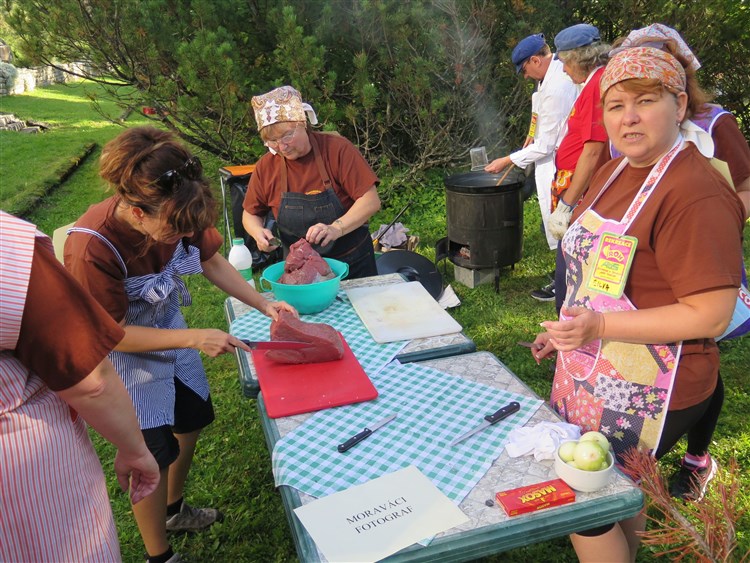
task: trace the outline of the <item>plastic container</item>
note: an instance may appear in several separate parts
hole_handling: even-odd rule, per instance
[[[233,238],[232,245],[228,256],[228,260],[231,265],[240,272],[244,279],[254,287],[254,284],[252,268],[253,259],[250,250],[246,247],[242,238]]]
[[[339,289],[341,279],[345,278],[349,272],[348,264],[334,259],[324,258],[336,276],[332,279],[310,284],[292,285],[278,283],[278,279],[283,275],[285,262],[274,264],[266,268],[263,272],[260,279],[260,287],[265,291],[272,291],[278,300],[285,301],[296,308],[300,314],[311,314],[321,312],[331,305],[335,299]]]
[[[583,492],[594,492],[604,487],[610,483],[614,472],[614,457],[611,451],[607,453],[609,464],[607,468],[599,471],[585,471],[581,469],[572,467],[559,457],[559,448],[555,453],[554,466],[557,476],[575,490]]]

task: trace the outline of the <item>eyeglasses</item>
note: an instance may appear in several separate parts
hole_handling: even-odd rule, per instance
[[[284,134],[283,136],[276,140],[270,140],[265,142],[264,145],[269,148],[275,149],[279,148],[280,145],[289,146],[292,142],[297,131],[299,127],[299,123],[294,129]]]
[[[203,170],[201,160],[196,156],[191,156],[183,165],[176,169],[169,170],[160,175],[154,182],[167,191],[173,191],[179,184],[182,179],[199,180],[202,176]]]

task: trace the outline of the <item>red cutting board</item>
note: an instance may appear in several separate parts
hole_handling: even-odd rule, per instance
[[[339,332],[344,346],[344,357],[340,360],[306,364],[282,364],[268,360],[263,350],[252,350],[252,357],[267,413],[270,418],[278,418],[376,399],[378,392],[354,355],[342,335]]]

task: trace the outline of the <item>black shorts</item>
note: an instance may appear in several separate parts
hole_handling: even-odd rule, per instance
[[[205,401],[198,395],[178,379],[174,378],[175,390],[175,401],[174,424],[172,427],[172,431],[177,434],[183,434],[192,432],[204,428],[210,424],[215,420],[215,416],[210,395]]]
[[[165,469],[177,459],[180,450],[178,442],[174,435],[170,426],[165,425],[158,427],[142,430],[145,443],[157,462],[160,469]]]

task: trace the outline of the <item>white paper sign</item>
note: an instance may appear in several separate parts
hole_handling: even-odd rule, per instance
[[[470,519],[422,473],[414,465],[320,499],[295,509],[295,513],[327,559],[332,562],[373,562],[384,558],[421,540],[466,522]]]

